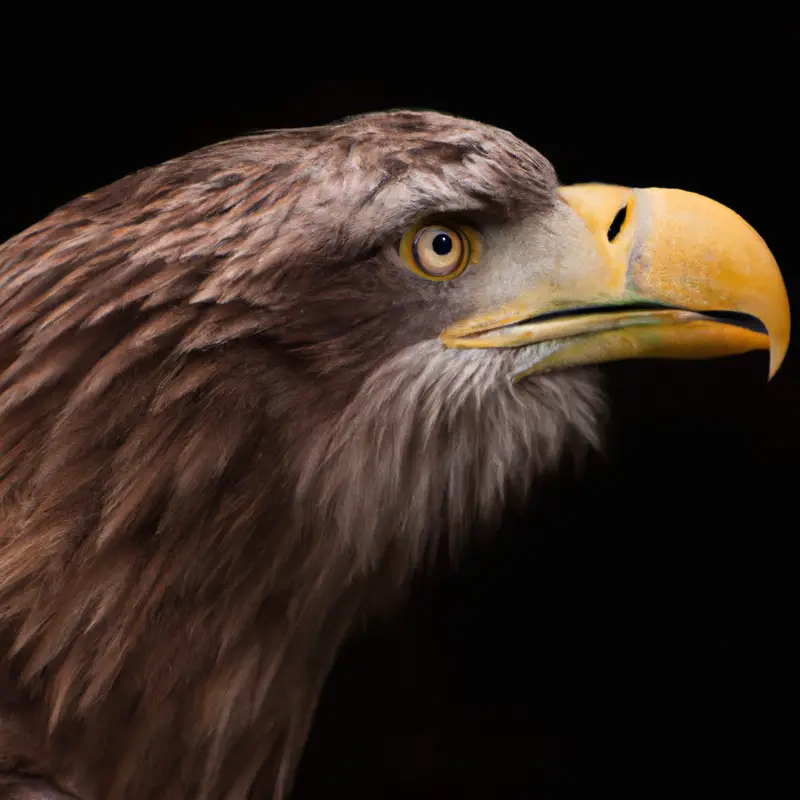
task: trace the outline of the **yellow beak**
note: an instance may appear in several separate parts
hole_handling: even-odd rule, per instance
[[[585,226],[579,242],[566,257],[586,265],[576,270],[557,270],[558,278],[542,280],[540,275],[515,298],[490,311],[459,320],[440,335],[445,346],[460,348],[518,347],[543,342],[556,344],[544,357],[520,375],[576,365],[634,358],[710,358],[761,349],[770,350],[770,378],[778,370],[789,346],[790,314],[787,293],[778,267],[766,243],[741,217],[721,204],[697,194],[671,189],[637,189],[593,184],[563,187],[558,194]]]

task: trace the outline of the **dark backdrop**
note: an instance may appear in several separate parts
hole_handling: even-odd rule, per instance
[[[800,557],[797,539],[800,367],[792,350],[783,369],[768,385],[766,354],[704,363],[622,363],[606,370],[614,409],[606,455],[590,459],[581,477],[565,474],[543,486],[536,503],[506,524],[491,546],[473,550],[456,574],[444,570],[422,581],[409,606],[387,625],[367,631],[346,649],[328,684],[299,777],[296,797],[531,797],[680,797],[690,789],[719,798],[744,784],[759,797],[792,794],[798,783],[796,622]],[[131,171],[222,138],[264,128],[324,123],[352,113],[403,106],[433,108],[472,117],[513,130],[552,159],[564,183],[589,180],[680,187],[710,195],[740,212],[767,239],[783,269],[791,298],[799,296],[796,129],[798,15],[733,12],[724,4],[711,17],[652,3],[636,14],[619,7],[569,8],[551,18],[551,7],[502,3],[481,7],[375,6],[369,12],[262,3],[145,6],[123,3],[3,6],[0,130],[4,139],[0,227],[4,239],[62,203]]]

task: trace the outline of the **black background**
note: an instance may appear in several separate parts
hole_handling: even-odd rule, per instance
[[[445,571],[423,581],[405,611],[348,645],[329,682],[300,772],[295,797],[617,797],[723,796],[744,786],[761,797],[795,794],[798,784],[797,687],[800,676],[795,652],[800,570],[797,523],[800,365],[791,350],[783,370],[767,385],[764,353],[713,362],[620,364],[606,369],[614,410],[605,456],[590,459],[581,477],[567,473],[545,484],[526,514],[509,519],[493,545],[474,549],[455,574]],[[781,264],[791,299],[798,296],[797,128],[789,125],[798,102],[798,15],[731,12],[729,4],[689,10],[656,3],[634,14],[620,6],[553,8],[496,3],[481,7],[377,6],[367,11],[263,3],[142,6],[136,3],[3,6],[0,129],[3,142],[0,235],[11,236],[64,202],[130,172],[216,140],[264,128],[326,123],[349,114],[396,107],[436,108],[508,128],[549,156],[564,183],[593,180],[641,186],[673,186],[704,193],[736,209],[764,236]]]

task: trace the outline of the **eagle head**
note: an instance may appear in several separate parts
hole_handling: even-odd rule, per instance
[[[73,201],[0,247],[0,627],[5,696],[0,761],[9,772],[32,774],[81,798],[282,796],[287,792],[324,678],[352,624],[396,594],[422,559],[444,544],[457,547],[477,521],[493,522],[510,495],[519,496],[572,445],[597,444],[603,401],[592,364],[635,357],[708,357],[768,348],[774,374],[789,345],[789,309],[783,281],[766,244],[737,214],[706,198],[676,190],[589,185],[561,187],[548,160],[508,132],[436,113],[400,111],[362,116],[323,127],[268,132],[223,142],[135,174]]]

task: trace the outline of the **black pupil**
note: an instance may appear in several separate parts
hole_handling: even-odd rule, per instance
[[[432,244],[432,248],[435,253],[440,256],[444,256],[450,253],[453,248],[453,243],[450,235],[443,233],[439,233],[434,238]]]

